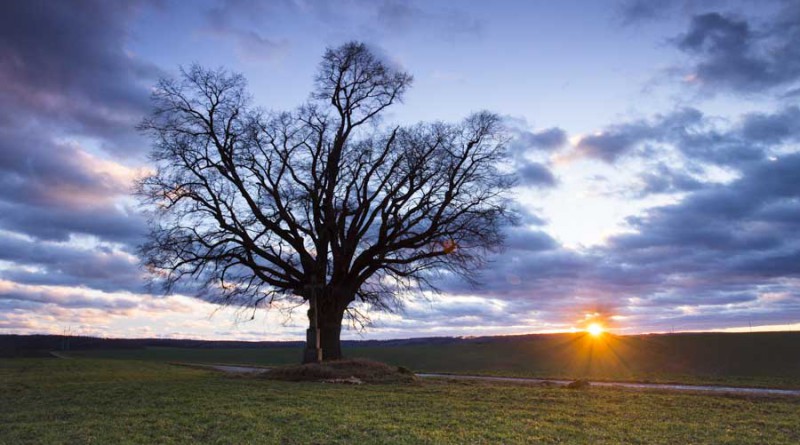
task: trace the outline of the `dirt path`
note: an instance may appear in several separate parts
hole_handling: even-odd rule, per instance
[[[217,370],[230,373],[249,374],[268,372],[270,368],[263,368],[243,366],[225,365],[194,365],[192,366],[208,367]]]
[[[717,393],[763,395],[783,395],[800,397],[800,390],[761,388],[735,387],[703,385],[691,385],[623,382],[602,382],[592,381],[590,386],[603,387],[618,387],[638,389],[666,390],[671,391],[695,391]],[[418,373],[417,377],[426,378],[467,379],[472,380],[525,383],[530,384],[538,384],[549,382],[562,386],[572,382],[567,380],[552,380],[532,378],[499,377],[485,376],[457,375],[429,373]]]
[[[650,383],[610,382],[590,382],[591,386],[602,387],[615,387],[650,390],[683,391],[688,391],[724,394],[769,395],[776,395],[800,397],[800,390],[761,388],[733,387],[723,386],[666,384]],[[417,377],[429,379],[443,379],[472,380],[498,382],[507,382],[523,384],[545,384],[549,383],[559,386],[564,386],[572,382],[567,380],[555,380],[532,378],[501,377],[429,373],[417,373]],[[227,365],[186,364],[192,366],[212,369],[229,373],[248,374],[268,372],[270,368],[263,368],[247,366]]]

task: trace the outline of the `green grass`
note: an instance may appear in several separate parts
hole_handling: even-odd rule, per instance
[[[141,349],[108,349],[77,351],[70,351],[65,354],[74,357],[114,359],[172,362],[217,363],[227,363],[261,365],[283,365],[299,363],[302,357],[302,350],[290,348],[249,348],[245,349],[227,348],[221,349],[153,347],[148,347]]]
[[[570,379],[665,382],[787,388],[800,388],[800,333],[766,333],[762,334],[695,334],[652,336],[605,336],[598,339],[583,335],[550,335],[534,336],[516,341],[491,340],[479,343],[344,348],[347,356],[371,359],[424,372],[433,372]],[[75,351],[70,355],[85,357],[209,363],[227,363],[269,365],[296,364],[302,355],[300,350],[287,348],[217,349],[183,348],[146,348],[146,349]]]
[[[232,377],[214,372],[143,361],[84,359],[0,359],[0,444],[57,443],[164,443],[387,444],[493,444],[497,443],[654,444],[800,444],[800,399],[646,392],[596,388],[585,391],[497,384],[430,381],[409,385],[372,385],[348,386],[317,383],[293,383],[254,378]]]

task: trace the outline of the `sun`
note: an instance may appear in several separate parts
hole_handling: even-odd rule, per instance
[[[598,323],[592,323],[587,326],[586,331],[591,335],[596,337],[599,336],[604,333],[604,329],[602,325]]]

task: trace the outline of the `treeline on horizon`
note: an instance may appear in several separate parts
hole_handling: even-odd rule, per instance
[[[7,357],[25,354],[32,351],[48,351],[112,349],[141,349],[151,347],[221,349],[300,348],[306,343],[300,341],[244,341],[156,338],[106,338],[77,335],[56,335],[36,334],[30,335],[0,334],[0,356]],[[757,349],[762,354],[790,352],[785,358],[796,361],[800,367],[800,332],[796,331],[780,332],[732,333],[690,332],[686,333],[644,334],[617,336],[606,334],[609,338],[624,338],[627,343],[639,343],[655,347],[673,346],[677,353],[681,348],[717,350],[716,351]],[[529,343],[533,346],[550,346],[565,345],[564,340],[585,337],[584,333],[557,333],[496,336],[462,337],[429,337],[383,340],[344,340],[343,345],[350,348],[375,347],[427,346],[461,344],[524,344]]]
[[[111,349],[141,349],[151,347],[223,349],[294,348],[300,348],[306,344],[302,341],[251,341],[217,340],[178,339],[168,338],[106,338],[90,336],[72,335],[33,334],[29,335],[9,334],[0,334],[0,357],[29,356],[33,352],[37,351],[44,352],[46,356],[51,351],[82,350]],[[447,344],[461,342],[469,342],[492,338],[500,339],[505,337],[476,337],[472,338],[454,337],[427,337],[421,338],[382,340],[343,340],[343,346],[392,346],[429,344]]]

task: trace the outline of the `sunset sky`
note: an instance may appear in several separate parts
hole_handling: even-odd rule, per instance
[[[0,1],[0,333],[76,333],[115,337],[171,337],[260,340],[301,340],[307,323],[303,311],[258,313],[254,320],[184,295],[166,296],[147,286],[135,252],[147,227],[130,187],[148,168],[149,141],[134,128],[150,109],[149,92],[156,81],[194,62],[245,74],[256,103],[269,110],[289,110],[306,102],[324,48],[359,39],[390,63],[415,75],[404,103],[391,109],[386,122],[456,121],[477,110],[488,109],[503,116],[514,137],[509,146],[521,181],[516,193],[524,224],[507,230],[507,246],[479,276],[483,286],[471,289],[460,282],[440,282],[443,294],[416,296],[401,314],[373,314],[374,325],[362,333],[347,331],[345,338],[362,339],[568,331],[599,321],[618,333],[732,329],[800,329],[800,1],[456,1],[320,0],[121,1],[92,1]]]

